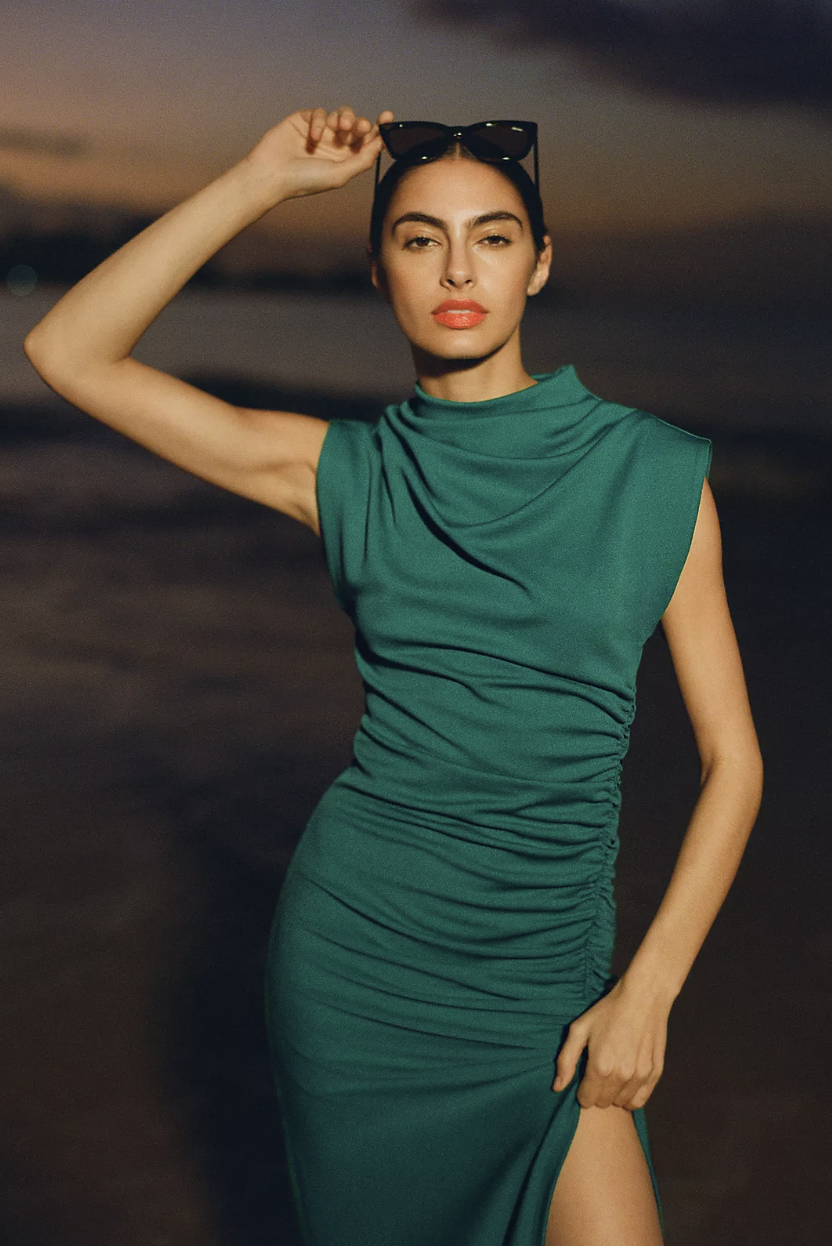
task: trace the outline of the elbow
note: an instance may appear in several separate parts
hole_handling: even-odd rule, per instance
[[[755,810],[754,815],[755,819],[761,805],[764,783],[764,765],[762,755],[757,745],[747,760],[745,766],[746,779],[749,791],[749,799]]]
[[[713,783],[715,791],[723,793],[738,816],[738,824],[742,829],[742,835],[747,839],[756,822],[762,805],[764,784],[764,765],[761,753],[756,743],[744,750],[721,753],[709,764],[702,767],[702,790],[708,783]]]
[[[746,742],[744,746],[727,747],[714,750],[712,754],[702,759],[701,774],[701,784],[704,785],[707,780],[718,772],[730,774],[761,799],[764,781],[764,762],[757,738]]]
[[[39,370],[37,361],[38,353],[37,343],[38,339],[36,329],[33,329],[28,333],[23,342],[23,349],[26,356],[29,361],[35,368]]]
[[[52,372],[54,360],[50,361],[50,356],[54,354],[44,343],[42,334],[38,331],[40,326],[36,326],[27,335],[23,342],[23,349],[27,358],[34,368],[46,380],[47,374]]]
[[[75,392],[79,373],[78,360],[64,347],[40,329],[40,324],[28,333],[23,342],[23,350],[26,357],[39,375],[55,392],[71,400],[70,391]]]
[[[88,390],[104,372],[109,372],[113,365],[123,361],[93,355],[88,348],[65,336],[60,325],[43,326],[41,321],[23,339],[23,351],[29,361],[41,377],[52,389],[73,401],[70,395]]]
[[[70,373],[66,366],[62,365],[58,353],[53,346],[46,344],[37,332],[33,331],[24,339],[23,348],[25,355],[43,381],[54,393],[68,401],[79,405],[77,386],[73,384]]]

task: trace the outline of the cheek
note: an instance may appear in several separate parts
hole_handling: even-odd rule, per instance
[[[388,273],[388,286],[391,302],[405,313],[408,308],[418,309],[423,307],[426,302],[434,303],[438,284],[438,276],[435,265],[428,262],[411,265],[392,266]]]
[[[488,266],[488,270],[482,275],[482,284],[494,301],[495,307],[499,307],[508,317],[522,314],[531,277],[531,271],[525,259],[515,260],[513,256],[511,262],[496,263]]]

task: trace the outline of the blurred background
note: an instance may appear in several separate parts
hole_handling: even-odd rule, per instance
[[[714,440],[711,480],[722,523],[726,583],[766,766],[764,804],[733,888],[671,1013],[666,1070],[646,1109],[671,1246],[761,1246],[822,1241],[830,1220],[826,1037],[830,1024],[830,542],[832,502],[832,6],[829,0],[361,0],[238,0],[4,3],[0,162],[0,408],[2,543],[0,755],[4,841],[0,879],[0,1240],[12,1246],[252,1246],[298,1243],[266,1050],[261,984],[268,927],[286,865],[315,802],[346,763],[362,707],[349,622],[334,603],[317,539],[301,525],[191,477],[99,425],[49,391],[23,356],[22,338],[65,290],[129,237],[243,156],[269,127],[299,107],[351,103],[361,114],[462,123],[497,117],[539,121],[542,191],[556,256],[550,285],[527,309],[525,366],[540,373],[570,362],[595,394],[644,409]],[[372,192],[371,173],[338,192],[281,205],[222,248],[152,325],[134,354],[234,402],[368,420],[410,392],[414,376],[406,343],[367,280],[363,248]],[[624,969],[660,903],[698,790],[699,762],[660,627],[645,647],[624,784],[618,888],[618,973]]]

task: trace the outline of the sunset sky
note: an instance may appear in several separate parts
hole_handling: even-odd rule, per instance
[[[628,230],[654,226],[673,227],[746,215],[832,216],[832,113],[798,103],[706,101],[655,93],[600,70],[580,49],[560,43],[513,44],[483,26],[448,23],[402,0],[355,0],[339,5],[327,0],[236,0],[174,0],[163,5],[144,0],[5,1],[2,7],[4,88],[0,105],[0,184],[30,196],[127,204],[160,211],[195,190],[243,155],[268,127],[301,106],[351,104],[370,117],[389,106],[397,117],[463,122],[502,117],[534,118],[539,122],[542,189],[551,224],[565,228]],[[321,227],[350,238],[363,234],[372,190],[371,173],[339,192],[282,205],[263,222],[268,228],[318,231]],[[659,0],[631,0],[634,9],[655,7]]]

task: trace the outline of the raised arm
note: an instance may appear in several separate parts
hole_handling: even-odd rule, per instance
[[[131,357],[131,352],[145,331],[192,275],[231,238],[284,200],[335,189],[371,167],[381,147],[377,123],[393,118],[386,110],[375,124],[346,107],[328,112],[322,108],[298,111],[271,128],[245,157],[213,181],[150,224],[73,286],[28,334],[23,345],[26,355],[49,386],[79,408],[194,474],[289,514],[320,534],[314,479],[327,421],[295,413],[237,407]]]

